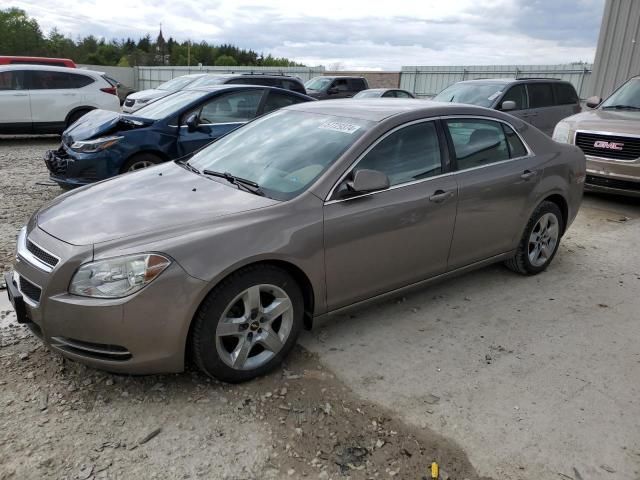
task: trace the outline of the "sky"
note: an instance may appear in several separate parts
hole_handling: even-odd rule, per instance
[[[554,64],[578,61],[593,62],[605,0],[388,0],[384,1],[336,0],[266,0],[9,0],[9,5],[21,8],[37,20],[46,34],[54,27],[73,38],[90,34],[107,38],[139,37],[149,33],[155,39],[161,22],[165,38],[232,44],[279,57],[286,57],[310,66],[321,65],[347,70],[399,70],[401,66],[424,65]]]

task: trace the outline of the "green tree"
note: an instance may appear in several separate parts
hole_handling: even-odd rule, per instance
[[[41,30],[36,20],[28,17],[25,11],[17,8],[10,8],[6,10],[0,10],[0,47],[4,55],[41,55],[45,53],[44,40]]]
[[[234,57],[229,55],[220,55],[215,61],[214,65],[217,66],[236,66],[239,64],[238,63]]]
[[[123,55],[117,64],[118,67],[130,67],[130,64],[127,57]]]

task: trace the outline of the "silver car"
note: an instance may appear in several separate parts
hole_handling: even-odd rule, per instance
[[[556,253],[561,238],[579,210],[585,177],[585,157],[577,147],[556,143],[528,124],[497,111],[471,106],[410,100],[376,100],[312,102],[291,106],[262,117],[233,132],[197,153],[191,160],[166,163],[64,194],[36,212],[19,235],[15,271],[7,276],[8,291],[19,318],[56,351],[68,357],[111,371],[134,373],[179,372],[191,358],[206,374],[231,382],[246,380],[271,370],[291,350],[302,327],[310,328],[315,319],[495,262],[505,262],[512,270],[529,275],[545,271]]]

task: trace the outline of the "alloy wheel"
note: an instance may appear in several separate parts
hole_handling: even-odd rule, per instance
[[[276,286],[268,284],[253,285],[239,294],[227,305],[217,325],[215,342],[218,355],[229,367],[238,370],[250,370],[258,368],[268,362],[282,350],[292,330],[294,317],[293,306],[291,300],[284,290]]]
[[[557,217],[552,213],[544,213],[537,222],[531,232],[528,244],[528,254],[529,262],[535,267],[541,267],[550,259],[554,252],[558,242],[559,236],[559,223]]]
[[[146,160],[142,160],[134,162],[130,165],[127,171],[129,172],[138,170],[146,168],[154,165],[154,162],[153,162]]]

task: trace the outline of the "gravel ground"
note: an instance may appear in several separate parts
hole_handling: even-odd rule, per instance
[[[223,385],[192,371],[177,375],[136,377],[113,375],[88,368],[52,353],[24,327],[17,324],[3,290],[0,294],[0,479],[122,479],[141,478],[280,479],[284,478],[353,479],[388,478],[421,479],[434,459],[440,463],[443,479],[479,479],[466,454],[459,447],[426,427],[410,427],[389,411],[359,398],[312,354],[299,347],[284,367],[263,378],[243,385]],[[63,191],[50,185],[42,157],[44,150],[58,146],[57,137],[40,138],[0,138],[0,270],[8,270],[13,260],[16,234],[34,210]]]

